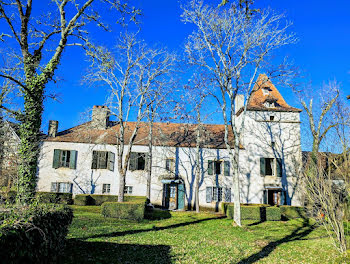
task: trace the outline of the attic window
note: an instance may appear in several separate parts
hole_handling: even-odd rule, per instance
[[[264,104],[265,107],[272,108],[276,107],[276,106],[275,102],[268,101],[267,100]]]
[[[261,90],[263,91],[263,95],[269,95],[270,88],[269,87],[265,87]]]

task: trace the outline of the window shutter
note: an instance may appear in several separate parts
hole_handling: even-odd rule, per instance
[[[225,201],[227,202],[231,202],[231,188],[226,188],[225,191]]]
[[[213,163],[215,163],[211,160],[209,160],[208,163],[208,175],[213,175]]]
[[[265,176],[266,175],[265,168],[266,167],[265,164],[265,158],[261,157],[260,160],[260,174],[261,176]]]
[[[76,169],[77,152],[78,151],[73,150],[71,151],[70,152],[70,163],[69,168],[72,169]]]
[[[92,156],[92,164],[91,169],[97,169],[97,163],[98,155],[97,151],[93,151]]]
[[[224,161],[224,175],[226,176],[230,176],[230,161]]]
[[[278,177],[282,177],[282,159],[278,158],[275,160],[277,161],[276,168],[277,172],[276,170],[276,176]]]
[[[148,171],[149,157],[148,153],[145,153],[144,156],[145,162],[145,166],[144,170]]]
[[[206,187],[206,201],[207,203],[211,203],[212,199],[212,187]]]
[[[57,186],[57,182],[52,182],[51,185],[51,192],[57,192],[58,191],[57,188],[58,190]]]
[[[137,164],[138,158],[137,153],[133,152],[130,153],[129,166],[129,170],[132,171],[136,170],[137,168]]]
[[[268,192],[269,191],[265,190],[263,192],[263,204],[267,204],[268,202],[267,195],[268,197]]]
[[[67,183],[69,184],[69,188],[68,192],[71,193],[73,193],[73,183]]]
[[[113,171],[114,171],[115,158],[115,154],[112,152],[108,152],[108,170]]]
[[[286,195],[285,194],[286,192],[282,190],[281,192],[280,201],[280,205],[285,205],[286,203],[285,199]]]
[[[53,164],[53,168],[57,169],[58,167],[59,169],[59,162],[60,154],[60,150],[58,149],[54,149]]]

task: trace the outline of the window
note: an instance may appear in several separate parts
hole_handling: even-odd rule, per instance
[[[132,152],[130,153],[129,170],[131,171],[140,170],[144,170],[147,168],[146,161],[146,153],[142,153]]]
[[[224,164],[224,174],[225,176],[229,176],[230,174],[230,162],[228,161],[223,161],[225,162],[218,160],[209,160],[208,163],[208,175],[213,175],[215,172],[215,175],[219,175],[222,174],[222,164]]]
[[[221,202],[223,197],[223,190],[225,191],[224,195],[225,197],[225,201],[227,202],[231,202],[231,188],[225,188],[225,189],[221,187],[207,187],[206,190],[206,201],[207,203],[216,202]]]
[[[51,185],[51,192],[64,193],[72,193],[72,190],[73,184],[69,182],[52,182]]]
[[[102,194],[109,193],[110,193],[110,184],[103,184],[102,189]]]
[[[77,151],[73,150],[66,150],[54,149],[53,164],[53,168],[57,169],[58,168],[63,167],[72,169],[76,169],[76,163],[77,155]]]
[[[270,116],[270,121],[274,121],[274,116]]]
[[[260,158],[260,172],[261,176],[273,176],[282,177],[282,159],[278,158]]]
[[[271,143],[271,147],[274,148],[275,148],[275,142],[273,140]]]
[[[124,194],[132,194],[133,187],[131,186],[125,186],[124,189]]]
[[[111,171],[114,171],[115,154],[113,152],[101,151],[93,151],[92,164],[91,169],[107,169]]]
[[[270,90],[270,88],[269,87],[265,87],[261,90],[263,91],[263,95],[268,95]]]
[[[175,160],[172,158],[167,158],[166,161],[165,167],[168,172],[170,172],[174,173],[175,169]]]

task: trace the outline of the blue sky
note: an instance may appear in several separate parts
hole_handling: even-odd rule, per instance
[[[278,12],[284,12],[289,20],[293,22],[291,31],[295,32],[299,40],[297,44],[291,45],[280,50],[277,55],[281,57],[286,56],[293,60],[295,65],[301,69],[306,77],[303,82],[307,83],[311,81],[314,92],[326,81],[335,79],[339,82],[345,95],[350,93],[350,2],[345,0],[328,1],[324,0],[311,0],[305,1],[257,0],[257,5],[263,7],[269,6]],[[106,90],[101,87],[90,87],[86,84],[81,84],[81,79],[85,72],[87,65],[86,58],[81,50],[73,47],[65,52],[61,65],[57,73],[63,80],[56,84],[50,84],[50,89],[54,89],[61,96],[59,101],[46,100],[43,121],[43,129],[46,133],[48,120],[59,120],[59,130],[68,128],[82,122],[86,116],[82,113],[88,111],[94,105],[104,104],[107,95]],[[180,19],[181,11],[178,0],[131,0],[131,3],[143,10],[141,36],[149,45],[160,44],[180,53],[186,37],[193,29],[190,25],[183,24]],[[118,31],[110,34],[94,34],[95,42],[100,44],[111,45],[118,36]],[[294,106],[299,106],[291,91],[284,89],[279,89],[288,103]]]

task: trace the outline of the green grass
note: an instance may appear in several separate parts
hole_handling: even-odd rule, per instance
[[[64,258],[65,263],[342,263],[325,232],[322,228],[317,228],[311,223],[298,219],[291,220],[286,222],[278,221],[270,221],[259,223],[249,220],[244,220],[242,228],[234,227],[231,220],[207,213],[198,214],[191,212],[171,212],[171,218],[160,220],[145,220],[138,222],[101,217],[99,206],[73,206],[75,217],[68,236],[67,247]]]

